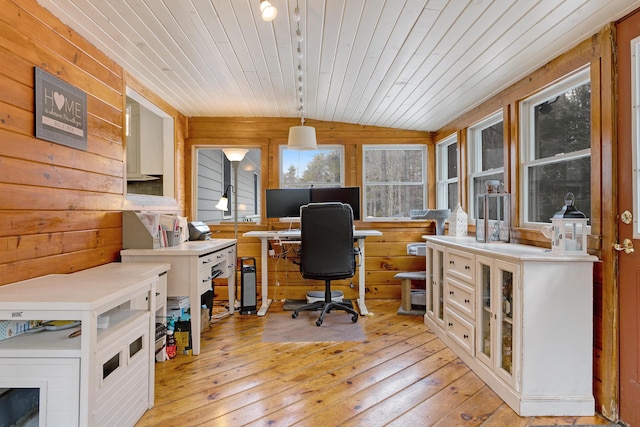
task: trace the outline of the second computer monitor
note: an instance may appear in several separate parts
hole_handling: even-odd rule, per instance
[[[360,187],[342,187],[320,188],[314,188],[316,187],[310,189],[310,202],[340,202],[351,205],[354,217],[354,220],[360,220]]]

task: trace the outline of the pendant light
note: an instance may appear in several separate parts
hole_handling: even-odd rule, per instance
[[[316,132],[314,127],[304,126],[304,121],[303,74],[304,74],[302,65],[303,53],[302,43],[303,37],[300,27],[301,14],[297,2],[294,12],[293,19],[297,24],[297,28],[295,33],[295,37],[297,44],[296,54],[298,59],[297,76],[297,94],[298,110],[301,122],[300,126],[293,126],[289,128],[288,143],[287,149],[298,150],[317,150]]]

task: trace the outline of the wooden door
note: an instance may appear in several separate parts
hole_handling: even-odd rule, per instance
[[[623,244],[618,247],[619,310],[619,345],[620,365],[619,369],[620,389],[620,420],[631,426],[640,426],[640,241],[640,213],[637,207],[640,199],[632,196],[640,197],[639,182],[637,169],[640,165],[634,158],[640,150],[640,138],[634,138],[634,127],[640,128],[640,119],[634,126],[634,110],[631,105],[640,105],[640,99],[633,95],[633,88],[640,91],[640,12],[636,12],[618,23],[617,27],[618,75],[618,165],[617,169],[618,199],[618,245],[628,242],[626,252]],[[629,220],[629,215],[622,215],[626,210],[634,216]],[[632,53],[632,44],[637,44],[635,50],[638,54]],[[635,251],[631,252],[630,245],[635,245]]]

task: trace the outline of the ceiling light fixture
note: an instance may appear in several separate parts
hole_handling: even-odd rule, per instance
[[[260,0],[260,5],[261,15],[263,20],[269,22],[275,19],[277,15],[277,8],[272,5],[269,0]]]
[[[316,131],[314,127],[304,126],[305,120],[304,118],[303,77],[304,72],[302,64],[303,54],[302,44],[303,38],[300,28],[301,15],[298,4],[296,2],[293,18],[297,24],[297,28],[295,34],[297,45],[296,53],[298,58],[297,75],[297,95],[296,100],[301,122],[301,126],[293,126],[289,128],[288,144],[287,148],[295,150],[317,150]]]

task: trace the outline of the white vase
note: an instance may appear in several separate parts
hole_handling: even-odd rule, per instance
[[[452,236],[466,236],[468,232],[468,218],[466,212],[462,208],[460,204],[458,204],[455,210],[452,211],[449,219],[449,223],[448,234]]]

